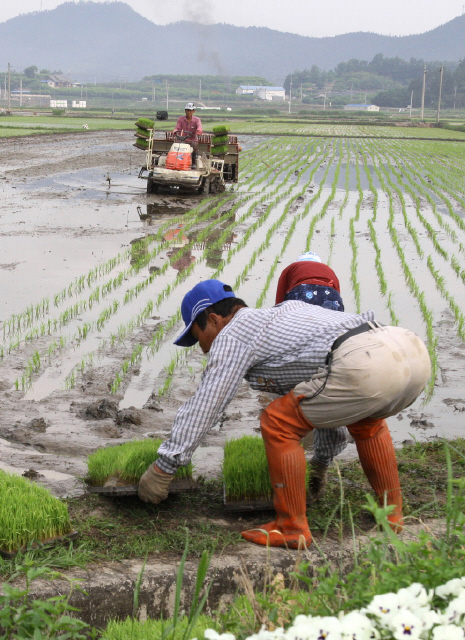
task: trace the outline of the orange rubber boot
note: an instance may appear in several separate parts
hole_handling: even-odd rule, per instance
[[[242,537],[249,541],[263,546],[284,547],[296,549],[310,545],[312,539],[306,516],[306,464],[304,451],[300,441],[313,427],[303,415],[299,406],[299,399],[291,392],[270,403],[261,415],[261,429],[264,440],[272,486],[274,493],[274,505],[276,512],[276,520],[256,528],[242,532]]]
[[[388,517],[392,527],[396,531],[402,530],[403,523],[402,508],[402,496],[394,447],[388,427],[385,420],[366,418],[347,427],[356,442],[357,449],[362,467],[378,499],[380,505],[394,505],[394,509]]]

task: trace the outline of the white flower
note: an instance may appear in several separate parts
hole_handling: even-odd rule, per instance
[[[247,638],[247,640],[280,640],[285,637],[285,633],[282,627],[277,628],[273,631],[267,630],[264,624],[257,633],[252,635]]]
[[[434,594],[434,590],[427,591],[424,586],[419,583],[413,583],[408,587],[398,590],[397,595],[403,603],[403,607],[415,608],[424,607],[430,603]]]
[[[380,637],[378,630],[374,627],[374,623],[368,617],[357,611],[353,611],[345,615],[341,613],[340,619],[342,630],[342,636],[343,640],[375,640]]]
[[[397,595],[393,593],[388,593],[374,596],[370,604],[365,608],[360,611],[363,613],[369,613],[375,615],[379,620],[380,624],[384,627],[388,626],[391,619],[398,613],[401,608],[401,603]]]
[[[445,623],[460,623],[462,619],[465,614],[465,591],[460,596],[452,600],[447,607],[442,617]]]
[[[424,630],[429,630],[436,624],[441,623],[442,617],[435,611],[430,609],[424,608],[420,608],[413,611],[417,617],[419,617],[422,622]]]
[[[433,629],[432,640],[463,640],[465,637],[464,630],[456,625],[444,624],[438,626]]]
[[[465,589],[465,577],[457,578],[450,580],[446,583],[436,588],[435,590],[435,594],[442,598],[446,598],[450,595],[455,596],[459,596],[461,592]]]
[[[204,633],[204,637],[208,640],[235,640],[235,636],[233,634],[229,633],[223,633],[221,634],[212,629],[206,629]]]
[[[414,614],[406,609],[397,613],[390,621],[389,626],[393,633],[393,637],[397,640],[403,640],[408,638],[410,640],[418,640],[423,629],[422,621]]]
[[[335,617],[325,617],[315,616],[315,617],[299,615],[294,622],[293,626],[288,629],[285,636],[286,640],[342,640],[342,628],[339,620]]]

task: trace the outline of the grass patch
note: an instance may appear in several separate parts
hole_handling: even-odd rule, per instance
[[[160,439],[146,439],[132,441],[124,444],[110,447],[101,448],[88,457],[88,468],[87,483],[94,486],[101,486],[111,477],[117,477],[125,484],[136,484],[150,465],[158,459],[158,447],[164,442]],[[177,470],[175,477],[179,479],[192,478],[192,465],[190,464]]]
[[[272,512],[257,512],[240,516],[225,513],[223,507],[223,487],[221,482],[200,482],[198,491],[174,495],[156,506],[143,503],[135,497],[113,498],[90,494],[66,500],[71,520],[80,533],[78,544],[46,549],[30,550],[18,557],[45,563],[54,568],[63,569],[71,566],[153,556],[167,556],[167,561],[179,559],[183,550],[187,530],[190,540],[189,557],[200,557],[204,549],[221,551],[244,543],[239,532],[272,519]],[[325,538],[351,537],[353,532],[359,533],[371,530],[374,525],[373,515],[366,510],[366,494],[372,494],[358,460],[340,462],[339,471],[335,467],[331,468],[327,489],[323,498],[309,508],[307,514],[316,545],[321,545]],[[404,499],[404,512],[408,523],[411,518],[442,518],[446,515],[447,495],[447,462],[443,440],[408,445],[397,451],[400,477]],[[465,439],[458,439],[450,442],[449,448],[452,461],[452,478],[458,480],[465,475]],[[7,576],[15,572],[15,562],[0,560],[0,575]]]
[[[65,535],[72,530],[66,503],[56,498],[46,489],[20,476],[10,474],[0,470],[0,549],[9,552],[15,551],[35,541],[41,542]]]
[[[170,620],[154,620],[150,619],[140,622],[129,617],[123,621],[112,621],[107,625],[102,637],[106,640],[141,640],[165,640],[167,631],[170,625]],[[218,625],[213,618],[205,615],[201,615],[197,619],[190,631],[189,638],[204,638],[204,633],[206,629],[217,629]],[[177,621],[176,627],[175,631],[169,634],[170,640],[185,640],[185,634],[190,623],[188,617],[184,616]]]

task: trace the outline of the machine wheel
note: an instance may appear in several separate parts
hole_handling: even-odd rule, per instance
[[[147,181],[147,194],[154,194],[158,192],[159,186],[159,185],[153,182],[153,180],[149,177]]]
[[[210,185],[210,178],[206,178],[202,185],[200,189],[200,192],[205,195],[207,195],[209,194],[211,190]]]
[[[220,179],[217,179],[211,183],[210,192],[213,193],[221,193],[225,191],[225,187],[224,183],[222,183]]]

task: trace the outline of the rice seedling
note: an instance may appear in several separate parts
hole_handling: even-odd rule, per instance
[[[237,439],[226,442],[224,449],[224,457],[222,472],[227,502],[244,501],[270,501],[274,495],[270,481],[267,461],[263,439],[259,436],[244,436]],[[307,484],[309,470],[307,465]]]
[[[90,486],[103,486],[109,478],[118,478],[122,484],[135,484],[139,482],[140,478],[146,470],[158,457],[158,449],[162,442],[162,439],[147,439],[128,442],[123,444],[99,449],[87,458],[88,470],[86,481]],[[192,477],[193,466],[190,462],[187,466],[178,468],[174,478],[183,479]]]
[[[217,125],[213,127],[213,133],[217,136],[221,136],[229,133],[230,129],[229,125],[223,124],[219,125]]]
[[[154,125],[154,121],[148,118],[140,117],[135,123],[138,128],[140,128],[144,130],[148,130],[153,129]]]
[[[436,285],[441,294],[447,301],[451,310],[454,314],[455,320],[457,324],[457,333],[462,340],[465,340],[465,318],[454,298],[447,287],[445,278],[439,274],[438,270],[434,268],[433,262],[431,256],[428,256],[427,265],[436,283]]]
[[[259,498],[266,500],[272,500],[273,492],[270,481],[267,461],[263,439],[258,436],[244,436],[244,437],[226,442],[224,449],[224,458],[222,470],[226,496],[229,501],[236,501],[255,500]]]
[[[23,477],[10,474],[0,470],[0,494],[2,498],[0,502],[0,551],[13,552],[33,542],[44,542],[70,533],[71,527],[67,505],[52,495],[47,489],[36,484]]]

